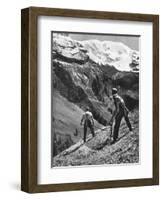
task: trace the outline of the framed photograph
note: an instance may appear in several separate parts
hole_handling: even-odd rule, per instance
[[[159,15],[91,11],[48,8],[29,7],[21,11],[21,42],[22,46],[21,89],[22,100],[21,109],[21,160],[21,190],[31,193],[105,188],[139,186],[158,185],[159,181],[159,19]]]

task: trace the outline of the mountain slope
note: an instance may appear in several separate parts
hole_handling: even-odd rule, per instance
[[[64,166],[68,166],[91,165],[111,164],[130,163],[135,163],[139,162],[139,137],[138,132],[139,134],[138,115],[138,111],[134,111],[134,112],[130,114],[130,117],[134,130],[133,132],[129,132],[124,121],[122,123],[120,130],[119,137],[118,141],[114,144],[111,144],[110,129],[109,127],[103,128],[104,129],[99,129],[96,131],[96,135],[93,139],[92,136],[88,136],[86,144],[81,140],[76,144],[72,146],[55,157],[53,159],[53,167]]]
[[[53,125],[52,130],[55,134],[53,135],[55,136],[54,140],[55,144],[54,155],[58,154],[59,153],[64,150],[64,149],[69,147],[80,140],[83,136],[83,128],[80,124],[81,118],[84,112],[79,107],[72,103],[67,100],[66,98],[62,97],[58,91],[54,91],[53,96],[53,110],[52,114],[53,118]],[[103,127],[99,123],[95,121],[95,126],[98,128]]]

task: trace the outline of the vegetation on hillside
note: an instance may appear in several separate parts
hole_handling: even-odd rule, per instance
[[[70,150],[68,149],[64,151],[53,159],[53,167],[64,166],[69,166],[92,165],[111,164],[134,163],[138,163],[139,161],[139,137],[138,132],[139,134],[138,112],[137,110],[134,110],[130,115],[131,122],[133,126],[133,132],[129,132],[129,131],[124,121],[122,119],[122,124],[120,129],[118,141],[114,144],[111,143],[111,136],[110,127],[107,127],[102,129],[98,129],[96,132],[96,136],[93,138],[91,138],[91,135],[87,137],[90,138],[86,143],[79,141],[75,148],[70,147]]]

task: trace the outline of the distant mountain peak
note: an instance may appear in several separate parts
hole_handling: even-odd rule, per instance
[[[113,66],[119,71],[127,71],[138,72],[139,70],[140,62],[139,57],[139,52],[130,48],[126,45],[121,42],[105,41],[100,41],[95,39],[82,41],[79,41],[71,39],[70,37],[66,35],[54,34],[53,37],[53,45],[55,46],[55,50],[60,54],[72,60],[75,59],[78,61],[78,58],[82,64],[83,63],[86,62],[88,58],[94,62],[100,65],[106,65]]]
[[[107,41],[91,40],[86,40],[88,41],[83,41],[81,42],[86,49],[87,49],[90,59],[99,64],[106,65],[110,65],[114,66],[117,70],[122,71],[134,71],[134,67],[132,68],[133,59],[135,59],[139,58],[139,53],[136,51],[131,49],[127,46],[124,44],[120,42]],[[134,65],[137,70],[135,71],[139,71],[139,59]]]

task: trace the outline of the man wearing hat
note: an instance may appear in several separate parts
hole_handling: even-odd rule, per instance
[[[79,124],[83,125],[84,123],[84,142],[86,142],[87,127],[88,128],[90,128],[93,138],[95,136],[94,129],[94,123],[93,116],[88,107],[87,106],[86,111],[83,115],[81,121],[81,123]]]
[[[109,123],[109,125],[112,125],[114,119],[115,119],[115,123],[113,133],[113,143],[115,143],[118,137],[118,134],[121,121],[124,116],[124,118],[128,127],[130,131],[132,131],[132,127],[129,119],[128,116],[129,111],[128,110],[123,99],[118,95],[117,90],[116,88],[112,88],[112,94],[115,106],[115,111],[114,111],[111,119]]]

